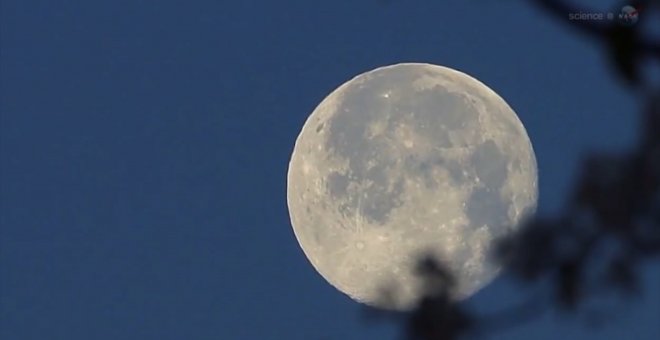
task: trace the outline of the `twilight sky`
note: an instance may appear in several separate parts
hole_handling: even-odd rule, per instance
[[[581,156],[591,150],[624,150],[635,142],[637,103],[610,73],[599,47],[522,1],[333,1],[162,1],[3,0],[0,12],[0,339],[292,339],[395,339],[398,325],[365,323],[358,305],[326,283],[307,262],[291,230],[286,204],[286,170],[295,139],[307,116],[330,91],[353,76],[376,67],[401,62],[427,62],[451,67],[472,75],[500,94],[519,115],[534,146],[539,168],[539,214],[559,212]],[[522,328],[491,335],[497,339],[651,339],[659,332],[660,294],[650,288],[660,285],[660,268],[655,264],[643,272],[649,292],[639,300],[610,308],[616,318],[602,330],[588,330],[580,321],[551,314]],[[518,300],[526,292],[504,276],[465,302],[479,310],[494,311]]]

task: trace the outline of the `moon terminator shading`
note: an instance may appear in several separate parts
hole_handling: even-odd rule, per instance
[[[516,229],[522,218],[535,210],[537,198],[537,173],[535,156],[525,129],[515,113],[501,97],[477,80],[461,72],[432,64],[404,63],[380,68],[361,74],[342,85],[325,98],[307,119],[297,139],[289,166],[287,182],[287,202],[295,235],[305,254],[315,268],[329,283],[355,300],[379,307],[394,309],[409,309],[420,292],[420,283],[410,270],[422,252],[430,252],[443,260],[455,274],[458,282],[457,300],[468,297],[495,277],[499,269],[486,260],[491,241]],[[379,298],[383,284],[391,284],[398,289],[396,301],[385,303]]]

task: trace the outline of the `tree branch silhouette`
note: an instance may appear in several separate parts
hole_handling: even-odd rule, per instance
[[[578,7],[572,2],[561,0],[532,0],[530,1],[551,15],[601,43],[609,50],[609,56],[620,76],[631,85],[637,85],[641,81],[638,69],[642,60],[648,57],[660,58],[660,42],[651,40],[640,35],[640,25],[621,25],[619,20],[605,21],[568,20],[568,13],[594,13],[598,11]],[[654,9],[658,9],[659,2],[652,0],[634,0],[624,3],[633,7],[640,11],[645,11],[649,12]]]
[[[569,13],[594,12],[564,0],[529,0],[530,4],[537,6],[563,23],[603,45],[612,63],[613,70],[646,105],[640,116],[639,142],[631,152],[619,154],[595,153],[585,158],[582,162],[578,181],[568,198],[565,213],[551,217],[534,216],[516,233],[496,242],[493,258],[522,283],[532,283],[550,277],[553,289],[550,296],[535,296],[519,305],[511,306],[492,315],[478,316],[450,299],[453,281],[449,272],[433,259],[425,258],[420,261],[420,276],[432,284],[415,309],[408,313],[395,314],[405,324],[404,337],[408,339],[453,339],[466,334],[510,328],[532,320],[551,308],[568,313],[578,312],[585,301],[597,295],[616,292],[626,296],[640,293],[636,265],[643,260],[657,259],[660,254],[660,91],[644,79],[643,61],[649,59],[660,61],[660,41],[654,41],[642,35],[641,26],[617,21],[589,21],[569,20]],[[660,11],[660,1],[639,0],[626,3],[648,14],[653,10]],[[588,266],[598,263],[596,274]],[[602,255],[603,248],[609,250],[607,256]]]

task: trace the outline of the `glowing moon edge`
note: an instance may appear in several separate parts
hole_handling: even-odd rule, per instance
[[[455,272],[459,285],[455,299],[467,298],[483,287],[497,275],[500,269],[486,259],[492,240],[514,231],[525,217],[534,213],[538,199],[536,158],[529,138],[519,118],[504,100],[487,86],[466,74],[446,67],[423,63],[403,63],[376,68],[354,77],[331,92],[310,114],[296,140],[287,175],[287,203],[294,233],[301,248],[317,272],[334,287],[357,301],[381,308],[403,310],[410,309],[421,292],[421,284],[411,271],[418,256],[430,251],[443,260]],[[387,285],[395,287],[399,300],[383,301],[382,288]]]

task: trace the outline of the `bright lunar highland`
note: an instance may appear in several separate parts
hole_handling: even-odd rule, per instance
[[[287,202],[295,236],[313,267],[332,285],[355,300],[381,308],[405,310],[413,306],[421,291],[421,282],[414,272],[415,264],[421,254],[432,254],[452,269],[458,284],[454,299],[464,299],[480,289],[497,275],[499,268],[487,259],[492,240],[509,234],[519,226],[522,218],[535,211],[537,199],[537,167],[534,153],[525,129],[515,113],[503,99],[481,82],[459,71],[430,64],[404,63],[379,68],[362,74],[341,85],[323,100],[307,119],[296,141],[288,169]],[[394,287],[394,300],[382,300],[382,287]]]

